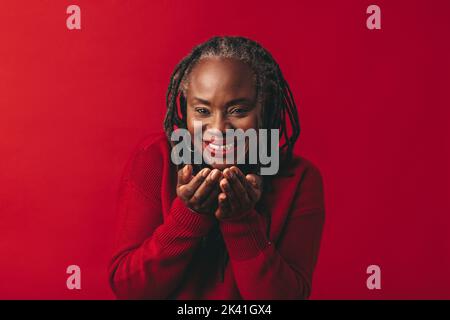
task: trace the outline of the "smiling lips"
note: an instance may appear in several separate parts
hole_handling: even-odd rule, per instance
[[[223,144],[224,140],[214,140],[210,141],[204,141],[204,147],[208,149],[213,157],[217,154],[222,155],[229,153],[231,151],[236,149],[238,145],[238,142],[234,142],[227,144]]]

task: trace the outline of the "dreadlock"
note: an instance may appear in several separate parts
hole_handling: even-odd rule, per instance
[[[231,36],[216,36],[197,46],[184,58],[179,62],[172,74],[168,88],[166,98],[167,111],[164,121],[164,129],[169,142],[173,146],[171,139],[172,132],[177,128],[187,128],[186,117],[187,109],[186,94],[190,73],[200,60],[211,57],[224,58],[231,58],[245,63],[250,66],[254,73],[256,84],[257,101],[261,102],[262,110],[262,123],[259,128],[272,129],[278,129],[280,134],[280,152],[280,168],[282,172],[292,158],[294,145],[300,135],[300,124],[296,105],[291,91],[288,84],[284,78],[279,66],[269,52],[256,42],[245,37]],[[271,176],[263,176],[263,185],[266,190],[270,189],[270,182]],[[269,223],[267,233],[270,228],[270,213],[266,213]],[[267,150],[270,150],[270,134],[269,136]],[[224,264],[228,258],[227,253]],[[260,208],[263,213],[264,208]]]

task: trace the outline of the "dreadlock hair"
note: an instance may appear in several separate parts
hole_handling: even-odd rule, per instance
[[[166,96],[167,111],[164,121],[164,129],[169,142],[173,148],[171,138],[172,132],[177,128],[187,128],[186,118],[187,110],[187,104],[186,95],[190,73],[199,61],[206,58],[231,58],[245,63],[250,66],[254,74],[256,87],[257,101],[261,103],[262,109],[260,128],[269,129],[278,129],[280,140],[280,170],[279,174],[283,174],[283,168],[287,168],[292,158],[294,145],[300,135],[300,124],[296,105],[290,88],[283,76],[279,66],[270,53],[258,43],[245,37],[233,36],[216,36],[197,46],[184,58],[178,64],[172,73]],[[269,190],[271,176],[263,176],[263,190]],[[266,213],[269,219],[268,233],[270,228],[270,213]],[[270,150],[270,135],[268,135],[268,150]]]

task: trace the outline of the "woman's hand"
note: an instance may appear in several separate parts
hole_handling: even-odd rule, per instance
[[[209,214],[207,213],[213,214],[218,206],[217,199],[219,192],[218,182],[222,176],[222,172],[217,169],[212,170],[208,168],[204,168],[195,176],[192,175],[192,165],[187,165],[178,171],[177,196],[183,200],[187,207],[196,212],[200,213]]]
[[[262,179],[260,176],[253,174],[249,174],[245,176],[243,174],[235,165],[233,167],[225,169],[223,173],[224,178],[220,182],[220,188],[222,192],[218,195],[219,206],[215,213],[216,216],[219,220],[236,217],[243,213],[253,209],[260,198],[262,193]]]

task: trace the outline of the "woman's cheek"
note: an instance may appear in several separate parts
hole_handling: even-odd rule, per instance
[[[255,115],[249,115],[249,116],[242,118],[237,122],[236,123],[235,127],[238,128],[239,128],[245,131],[249,129],[257,129],[258,127],[258,123],[257,116]]]

